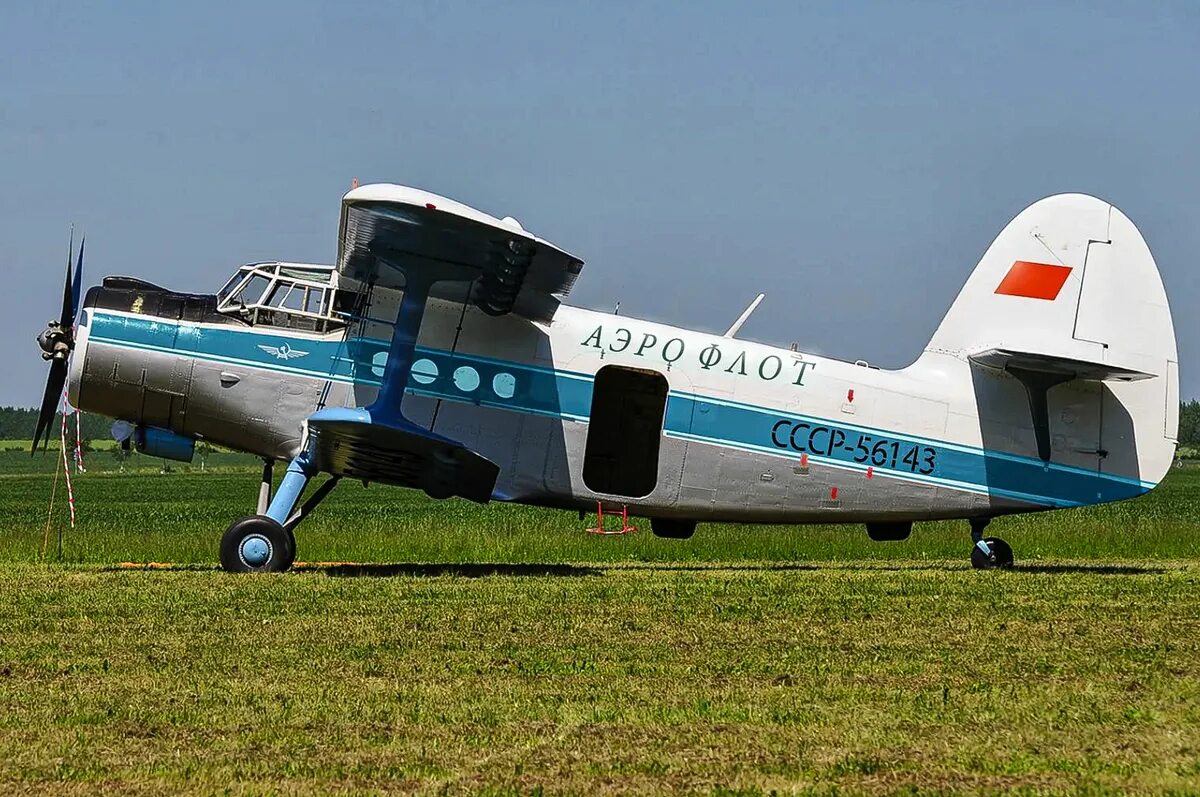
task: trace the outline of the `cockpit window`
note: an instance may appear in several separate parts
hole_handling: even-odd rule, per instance
[[[272,281],[263,275],[254,274],[242,287],[238,293],[239,300],[242,304],[249,305],[260,304],[261,298]]]
[[[229,296],[232,291],[246,279],[246,274],[240,270],[233,275],[221,290],[217,293],[218,303],[222,302],[225,298]]]
[[[296,283],[284,280],[276,283],[269,296],[263,303],[271,307],[304,311],[304,298],[309,288]]]
[[[325,296],[324,292],[310,291],[306,293],[304,310],[311,313],[318,314],[323,314],[324,308]]]
[[[345,319],[331,311],[339,297],[332,266],[284,263],[256,263],[243,266],[218,295],[218,311],[236,316],[250,323],[319,332],[326,332],[345,325]]]

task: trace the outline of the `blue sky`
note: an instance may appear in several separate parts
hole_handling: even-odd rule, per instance
[[[1195,268],[1200,245],[1200,4],[685,3],[681,4],[292,3],[19,4],[6,7],[0,29],[0,269],[9,286],[0,293],[0,404],[33,405],[39,400],[45,369],[32,338],[56,312],[70,223],[88,234],[88,281],[108,273],[131,274],[184,290],[215,290],[238,263],[259,259],[332,260],[340,196],[353,178],[418,185],[521,223],[588,261],[572,303],[672,323],[721,331],[759,290],[768,297],[742,333],[747,337],[896,368],[914,360],[986,246],[1015,213],[1043,195],[1065,191],[1090,192],[1116,203],[1140,226],[1157,259],[1174,309],[1184,396],[1200,397],[1200,279]]]

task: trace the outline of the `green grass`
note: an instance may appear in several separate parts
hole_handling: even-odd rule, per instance
[[[17,451],[30,452],[32,442],[31,439],[0,439],[0,452]],[[110,451],[117,446],[116,440],[104,438],[88,441],[88,448],[100,451]],[[61,444],[60,438],[52,433],[57,430],[52,428],[48,446],[50,450],[57,450]],[[74,446],[73,437],[68,440],[68,446]]]
[[[385,789],[437,792],[769,792],[1003,791],[1108,793],[1200,789],[1200,603],[1194,567],[1091,569],[978,574],[940,562],[928,565],[716,566],[627,565],[517,569],[471,579],[449,569],[401,569],[396,577],[338,577],[323,569],[274,578],[232,577],[206,572],[113,572],[16,565],[0,576],[3,621],[0,666],[0,790],[62,793],[196,791],[317,793]]]
[[[1150,496],[1118,505],[1003,519],[992,526],[1015,547],[1020,568],[1004,573],[970,571],[964,524],[922,524],[906,543],[871,544],[860,527],[809,528],[702,526],[692,541],[657,540],[648,533],[597,539],[575,515],[516,507],[433,503],[408,491],[343,484],[298,534],[302,560],[372,564],[308,567],[274,578],[230,576],[214,571],[216,540],[228,521],[254,505],[256,468],[247,458],[213,454],[206,467],[162,474],[156,461],[134,458],[120,474],[115,459],[97,453],[76,483],[81,523],[63,534],[63,562],[38,563],[53,461],[0,454],[0,620],[0,793],[540,793],[1178,793],[1200,793],[1200,467],[1179,468]],[[122,569],[123,561],[186,563],[176,570]]]
[[[648,522],[638,534],[603,539],[583,532],[595,517],[582,521],[573,513],[496,504],[481,507],[464,501],[432,502],[416,491],[343,483],[297,533],[301,561],[402,562],[589,562],[594,561],[721,562],[746,558],[767,561],[965,559],[970,545],[964,522],[919,524],[907,542],[872,544],[861,526],[749,526],[704,523],[691,541],[661,540],[648,533]],[[222,453],[210,455],[204,473],[195,465],[172,465],[176,471],[162,475],[160,460],[135,456],[122,474],[112,453],[87,456],[89,472],[75,479],[78,527],[63,532],[63,559],[75,563],[146,562],[215,563],[217,540],[232,519],[253,512],[258,488],[258,467],[250,457]],[[1069,559],[1200,559],[1200,467],[1175,468],[1163,485],[1142,498],[1120,504],[1003,518],[988,529],[1011,542],[1021,562]],[[0,453],[0,529],[0,561],[36,561],[43,542],[55,457]],[[57,531],[66,524],[65,488],[59,483],[50,548],[57,554]]]

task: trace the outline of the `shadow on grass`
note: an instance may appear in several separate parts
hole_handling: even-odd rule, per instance
[[[890,562],[886,560],[863,559],[812,563],[741,563],[733,564],[717,562],[710,563],[682,564],[666,562],[615,563],[605,568],[610,570],[715,572],[722,571],[782,572],[793,571],[841,571],[886,572],[934,571],[947,572],[973,572],[969,563],[957,564],[946,562]],[[1166,568],[1154,566],[1071,563],[1067,564],[1018,564],[1007,572],[1038,574],[1152,575],[1168,572]]]
[[[1144,575],[1161,574],[1166,572],[1165,568],[1151,566],[1066,564],[1055,565],[1049,564],[1045,565],[1033,564],[1025,565],[1018,563],[1012,568],[1012,572],[1055,574],[1085,574],[1108,575]]]
[[[1082,574],[1105,575],[1153,575],[1168,572],[1165,568],[1155,566],[1088,564],[1077,563],[1065,564],[1023,564],[1019,562],[1011,568],[998,570],[994,572],[1004,572],[1055,575]],[[945,563],[858,563],[846,562],[827,566],[820,569],[903,572],[910,571],[974,572],[973,568],[967,562],[960,565]]]
[[[378,578],[404,576],[413,577],[428,577],[455,576],[469,578],[479,578],[493,576],[572,577],[601,576],[603,571],[593,567],[585,567],[562,564],[530,563],[428,563],[362,564],[341,563],[331,565],[309,564],[297,565],[293,571],[305,573],[310,572],[322,573],[331,577],[365,577]]]
[[[780,562],[750,563],[725,563],[721,562],[703,563],[681,563],[669,561],[651,562],[620,562],[604,563],[604,569],[619,571],[660,571],[683,572],[714,572],[737,571],[760,572],[812,571],[829,569],[818,565],[802,563]]]
[[[971,572],[970,566],[939,562],[889,562],[885,560],[846,560],[838,562],[806,563],[782,562],[742,563],[617,562],[576,565],[555,563],[297,563],[292,572],[343,578],[433,577],[452,576],[467,578],[502,577],[552,577],[559,578],[604,576],[607,572],[636,571],[675,572],[804,572],[827,571],[897,572],[916,571]],[[1052,575],[1088,574],[1126,576],[1164,574],[1168,568],[1148,565],[1064,563],[1060,564],[1019,564],[1005,572]],[[219,572],[219,567],[206,564],[126,563],[96,567],[99,572]]]

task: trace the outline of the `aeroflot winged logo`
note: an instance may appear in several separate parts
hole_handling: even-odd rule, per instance
[[[1015,261],[1006,275],[995,290],[995,294],[1050,300],[1055,300],[1073,267],[1023,261]]]
[[[293,349],[286,343],[278,347],[265,344],[260,344],[257,348],[274,357],[281,360],[288,360],[300,358],[307,355],[307,351]]]

